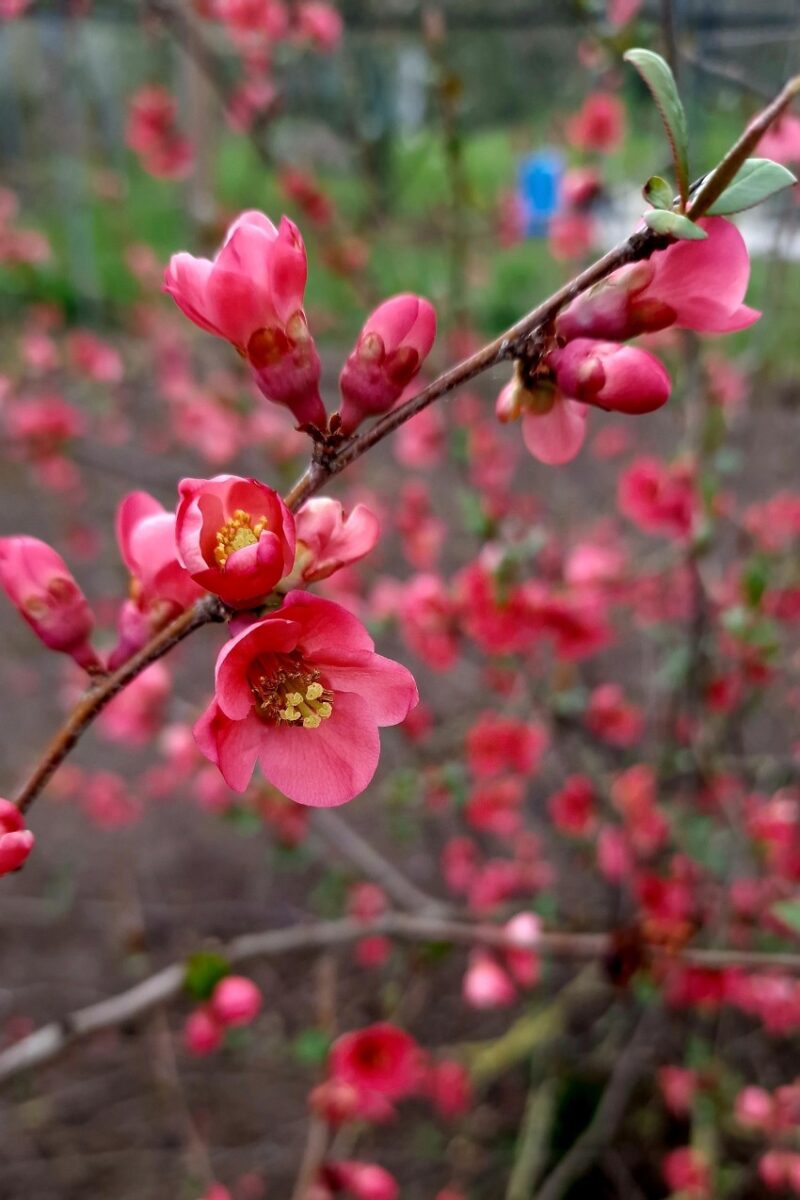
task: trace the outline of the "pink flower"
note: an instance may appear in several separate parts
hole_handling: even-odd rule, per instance
[[[320,363],[302,307],[307,275],[306,250],[298,228],[284,216],[278,229],[261,212],[247,211],[230,227],[223,245],[213,262],[183,253],[172,256],[163,286],[190,320],[208,332],[228,340],[251,365],[258,385],[267,399],[290,408],[298,423],[310,423],[324,429],[327,417],[319,394]]]
[[[426,1080],[426,1090],[438,1114],[449,1121],[463,1115],[469,1110],[472,1098],[472,1093],[469,1073],[460,1062],[453,1060],[442,1060],[431,1065]]]
[[[206,1004],[194,1010],[186,1020],[183,1031],[183,1038],[185,1046],[190,1053],[198,1057],[206,1056],[214,1052],[221,1045],[223,1038],[223,1029]]]
[[[418,1090],[423,1080],[421,1052],[416,1042],[408,1033],[388,1022],[382,1022],[339,1036],[331,1047],[328,1063],[329,1076],[334,1080],[351,1085],[360,1093],[376,1093],[389,1100],[398,1100]]]
[[[624,267],[577,298],[557,318],[556,327],[558,334],[568,341],[585,337],[624,341],[643,333],[661,330],[671,326],[690,329],[703,333],[728,333],[747,328],[761,315],[743,303],[750,276],[749,256],[744,240],[735,225],[721,217],[709,217],[698,222],[708,235],[703,241],[679,241],[656,253],[647,261]]]
[[[0,538],[0,584],[25,620],[48,648],[68,654],[86,670],[100,669],[100,661],[88,641],[94,625],[93,615],[86,599],[62,558],[47,544],[37,539],[24,536]]]
[[[18,808],[8,800],[0,798],[0,877],[21,868],[34,846],[34,835],[26,829],[24,819]]]
[[[305,0],[298,7],[296,15],[297,34],[306,39],[323,52],[331,52],[336,49],[341,40],[343,31],[343,21],[336,8],[322,0]]]
[[[645,532],[681,539],[687,538],[692,530],[697,503],[691,470],[679,464],[668,465],[655,458],[645,457],[636,460],[618,479],[618,503],[620,511]]]
[[[669,374],[659,360],[644,350],[616,343],[579,338],[550,354],[548,362],[554,369],[558,386],[565,396],[606,410],[634,414],[645,414],[656,410],[668,401],[671,386]]]
[[[372,640],[357,619],[337,604],[300,592],[288,594],[282,608],[245,628],[221,650],[216,667],[216,697],[195,727],[195,736],[202,752],[218,766],[228,785],[236,791],[245,791],[257,759],[267,780],[296,802],[313,806],[332,806],[347,802],[366,788],[376,769],[380,751],[378,727],[400,723],[418,700],[416,687],[410,673],[400,665],[375,654]]]
[[[735,1109],[736,1118],[739,1123],[748,1127],[767,1130],[772,1126],[775,1115],[775,1104],[772,1095],[761,1087],[749,1086],[742,1089],[737,1095]]]
[[[399,1187],[396,1181],[386,1170],[375,1164],[351,1160],[327,1164],[323,1172],[326,1184],[336,1192],[343,1191],[348,1193],[357,1200],[397,1200],[399,1193]]]
[[[482,779],[509,769],[524,775],[533,775],[537,770],[548,740],[546,730],[538,724],[528,724],[515,718],[499,716],[490,710],[479,715],[469,731],[466,742],[467,761],[473,775]]]
[[[800,163],[800,118],[790,113],[786,113],[777,121],[771,125],[758,144],[758,152],[761,156],[787,164],[792,163]]]
[[[534,391],[524,385],[516,375],[498,395],[496,410],[498,419],[504,423],[522,417],[522,436],[526,447],[536,459],[548,465],[562,465],[574,459],[582,447],[586,434],[586,408],[584,404],[566,397],[548,382]]]
[[[541,930],[541,922],[538,916],[529,912],[519,912],[505,924],[505,933],[514,944],[504,951],[505,963],[518,986],[529,988],[534,987],[539,980],[541,965],[539,956],[535,948],[540,940]]]
[[[178,559],[176,543],[176,515],[166,510],[155,498],[144,492],[133,492],[124,497],[117,510],[116,527],[117,540],[122,558],[132,578],[133,590],[138,607],[144,611],[160,607],[162,616],[171,616],[191,605],[204,594],[203,588],[193,581],[187,570]]]
[[[180,558],[193,580],[233,607],[253,607],[265,599],[293,566],[295,557],[295,520],[275,490],[255,480],[229,475],[219,475],[209,480],[185,479],[179,484],[180,501],[177,512],[175,534]]]
[[[478,784],[471,793],[464,811],[466,821],[474,829],[503,837],[510,838],[521,829],[523,820],[521,809],[524,798],[524,786],[521,780],[515,777],[508,777],[504,779],[487,780]]]
[[[0,0],[0,19],[13,19],[23,15],[30,6],[33,0]]]
[[[574,836],[586,836],[592,833],[597,824],[596,805],[596,795],[591,781],[583,775],[574,775],[567,778],[562,789],[551,797],[548,803],[549,811],[555,825],[561,832]]]
[[[510,978],[489,953],[480,949],[471,953],[466,974],[463,979],[462,992],[465,1002],[472,1008],[486,1010],[510,1005],[516,999],[516,992]]]
[[[365,504],[357,504],[347,516],[339,501],[324,497],[316,497],[307,501],[296,515],[297,557],[291,578],[297,581],[302,580],[307,583],[325,579],[338,570],[365,557],[376,546],[380,533],[380,525],[377,518]]]
[[[229,975],[220,980],[214,989],[210,1002],[210,1012],[219,1024],[225,1028],[242,1026],[250,1024],[258,1014],[263,1004],[263,998],[259,989],[251,980],[241,976]]]
[[[383,413],[392,407],[417,373],[432,347],[436,332],[436,312],[428,301],[415,295],[402,294],[385,301],[370,315],[360,334],[355,348],[346,362],[340,377],[340,388],[343,400],[340,412],[342,432],[351,434],[365,418]]]
[[[567,140],[578,149],[597,151],[607,153],[617,148],[621,141],[624,133],[625,114],[624,106],[618,97],[608,93],[596,92],[587,97],[580,111],[568,120],[566,128]]]
[[[677,1116],[686,1116],[690,1114],[698,1084],[697,1073],[693,1070],[669,1065],[659,1069],[657,1074],[658,1084],[664,1098],[665,1103],[670,1112]]]
[[[662,1166],[664,1178],[672,1191],[679,1192],[689,1200],[706,1200],[711,1197],[711,1174],[708,1162],[700,1152],[690,1147],[682,1147],[673,1151],[664,1158]]]
[[[586,714],[586,723],[591,732],[611,745],[622,747],[630,747],[639,741],[643,733],[644,719],[639,709],[625,701],[622,689],[619,685],[608,683],[595,688],[591,694]]]
[[[190,141],[181,134],[177,126],[177,106],[175,100],[166,89],[158,85],[142,87],[131,100],[126,131],[126,143],[140,158],[142,167],[151,174],[159,178],[178,179],[185,177],[193,166],[193,151]]]
[[[607,0],[607,18],[612,27],[618,28],[628,24],[638,13],[642,6],[643,0]]]

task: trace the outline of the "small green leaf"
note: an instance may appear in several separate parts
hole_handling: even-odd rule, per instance
[[[644,219],[647,226],[655,232],[661,234],[668,234],[677,239],[686,240],[704,240],[707,236],[706,231],[688,218],[676,212],[653,209],[645,214]]]
[[[673,74],[667,62],[659,55],[646,49],[636,48],[627,51],[623,58],[634,66],[651,92],[659,111],[671,146],[681,198],[685,202],[688,196],[689,177],[688,164],[688,133],[686,117]]]
[[[185,988],[195,1000],[201,1002],[209,999],[217,984],[230,973],[230,965],[224,957],[212,952],[199,952],[194,954],[187,960],[184,981]]]
[[[331,1042],[331,1038],[325,1031],[315,1028],[309,1028],[297,1036],[292,1045],[292,1050],[295,1057],[302,1065],[317,1066],[323,1063],[327,1055]]]
[[[653,176],[644,184],[643,195],[646,201],[656,209],[663,210],[670,209],[673,202],[673,190],[667,181],[658,176]]]
[[[775,916],[785,925],[794,932],[800,933],[800,899],[782,901],[773,905],[770,911]]]
[[[732,181],[721,195],[708,210],[708,215],[725,215],[735,213],[754,207],[775,194],[795,184],[797,180],[793,173],[784,166],[769,159],[753,158],[746,160]]]

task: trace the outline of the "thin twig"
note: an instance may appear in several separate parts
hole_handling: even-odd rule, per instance
[[[658,1008],[652,1008],[641,1018],[634,1034],[620,1054],[600,1102],[590,1123],[555,1168],[535,1196],[535,1200],[561,1200],[572,1184],[581,1178],[606,1149],[614,1137],[623,1119],[632,1095],[639,1082],[652,1065],[656,1050],[655,1041],[656,1026],[663,1016]]]
[[[432,915],[389,913],[367,924],[347,919],[242,935],[216,948],[232,967],[286,954],[346,945],[368,935],[383,935],[413,942],[435,942],[508,948],[520,945],[498,925],[449,920]],[[185,962],[172,964],[130,989],[40,1028],[0,1053],[0,1083],[55,1060],[71,1046],[106,1030],[121,1027],[140,1020],[181,993],[185,977]],[[717,970],[736,967],[754,971],[782,970],[800,975],[800,954],[747,952],[724,948],[683,950],[679,962]],[[543,957],[573,962],[591,962],[604,959],[613,949],[613,938],[607,933],[575,933],[567,931],[548,931],[540,935],[535,948]]]
[[[43,753],[32,773],[17,795],[14,802],[21,811],[25,812],[98,715],[114,697],[153,663],[165,655],[193,632],[204,625],[225,620],[225,610],[216,597],[208,595],[179,615],[116,671],[109,675],[96,679]]]

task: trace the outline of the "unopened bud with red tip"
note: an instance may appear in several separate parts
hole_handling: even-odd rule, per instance
[[[68,654],[86,670],[100,670],[102,665],[88,641],[94,625],[94,618],[86,598],[60,555],[47,544],[32,537],[16,536],[0,539],[0,584],[25,620],[48,648]]]
[[[391,408],[417,373],[432,347],[436,333],[436,312],[427,300],[411,294],[402,294],[394,297],[380,305],[367,320],[353,351],[347,360],[340,376],[340,388],[343,400],[340,412],[342,433],[351,434],[366,417],[382,414]]]
[[[344,1192],[357,1200],[396,1200],[399,1195],[399,1187],[396,1180],[384,1168],[372,1163],[351,1160],[328,1164],[323,1171],[325,1182],[337,1192]]]
[[[354,1119],[359,1113],[359,1093],[356,1087],[344,1081],[329,1078],[316,1086],[309,1095],[309,1106],[314,1113],[332,1126],[338,1126]]]
[[[584,337],[590,337],[624,341],[641,334],[659,331],[675,323],[677,316],[676,310],[666,301],[648,294],[648,290],[655,277],[655,267],[651,260],[622,268],[581,295],[556,319],[556,330],[559,337],[569,340]]]
[[[24,864],[34,846],[34,835],[25,828],[25,822],[18,808],[8,800],[0,798],[0,876],[16,871]]]
[[[547,362],[554,370],[559,388],[567,396],[602,409],[636,415],[652,412],[664,405],[671,394],[670,374],[657,358],[642,349],[612,342],[578,338],[550,354]]]

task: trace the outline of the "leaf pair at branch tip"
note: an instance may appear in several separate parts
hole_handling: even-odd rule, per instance
[[[688,143],[688,129],[686,116],[672,71],[667,62],[654,52],[639,47],[625,52],[624,59],[636,69],[651,93],[660,114],[671,148],[682,210],[687,203],[689,192]]]

